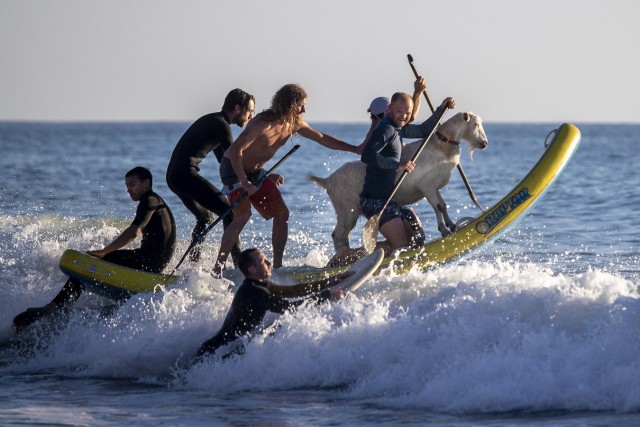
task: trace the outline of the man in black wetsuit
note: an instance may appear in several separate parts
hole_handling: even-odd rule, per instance
[[[346,294],[340,288],[324,289],[338,283],[353,273],[349,272],[316,282],[290,286],[279,286],[269,282],[272,272],[271,263],[260,249],[252,248],[242,252],[239,258],[239,268],[246,278],[238,289],[221,328],[215,336],[202,344],[197,354],[198,358],[214,353],[217,349],[233,341],[254,331],[261,322],[268,311],[283,314],[286,310],[291,310],[304,303],[306,299],[300,299],[292,301],[285,298],[297,298],[310,297],[315,298],[318,302],[330,300],[336,301]]]
[[[157,273],[161,272],[171,259],[174,251],[176,236],[176,231],[174,218],[169,208],[161,197],[152,191],[152,176],[150,171],[144,167],[138,166],[129,171],[125,176],[125,185],[132,200],[139,202],[135,217],[130,226],[123,231],[114,241],[102,249],[87,252],[91,255],[112,263],[140,270]],[[15,329],[19,331],[36,321],[45,316],[57,314],[66,306],[70,305],[78,299],[84,288],[78,280],[69,278],[57,296],[48,304],[43,307],[31,308],[15,317],[13,321]],[[134,240],[142,233],[141,246],[136,249],[120,249]]]
[[[174,149],[168,168],[166,178],[168,186],[181,199],[184,204],[196,217],[196,224],[193,230],[192,237],[194,239],[205,230],[212,220],[212,212],[219,216],[228,210],[230,206],[225,195],[217,188],[199,174],[200,164],[209,152],[213,151],[219,162],[224,153],[233,141],[230,125],[234,124],[243,128],[253,115],[255,106],[255,100],[253,96],[240,89],[234,89],[227,94],[221,112],[211,113],[201,117],[188,128]],[[231,253],[235,264],[240,251],[238,238],[233,246],[233,241],[229,242],[229,247],[234,246]],[[199,261],[201,248],[199,243],[191,250],[191,261]],[[223,220],[224,227],[231,223],[234,215],[230,213]],[[234,239],[232,235],[227,239]]]

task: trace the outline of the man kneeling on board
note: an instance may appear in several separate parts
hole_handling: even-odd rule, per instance
[[[279,286],[269,282],[272,274],[272,268],[271,263],[260,249],[252,248],[243,251],[239,258],[239,268],[245,277],[234,298],[221,328],[215,336],[202,344],[198,352],[196,361],[208,354],[212,354],[219,348],[233,341],[254,331],[261,322],[268,311],[282,314],[286,311],[291,310],[304,303],[307,299],[312,298],[319,302],[328,300],[337,301],[345,295],[345,290],[338,288],[324,289],[337,284],[354,273],[348,272],[326,279],[314,282],[290,286]],[[241,348],[223,356],[243,352]],[[286,298],[303,298],[292,301]]]
[[[415,210],[409,206],[398,206],[409,243],[412,248],[424,245],[425,239],[425,235],[420,221]],[[336,243],[338,246],[336,252],[327,265],[331,267],[343,265],[349,265],[368,254],[363,247],[350,249],[348,239]],[[367,111],[370,121],[370,127],[365,139],[365,145],[369,142],[373,133],[380,121],[384,119],[390,104],[389,99],[385,97],[376,97],[371,102]],[[419,76],[414,84],[413,103],[413,109],[409,118],[406,124],[412,123],[418,115],[421,103],[422,94],[426,87],[426,83],[423,77]],[[387,254],[393,251],[392,245],[386,241],[378,242],[377,246],[383,248]]]
[[[361,156],[361,161],[366,164],[366,172],[363,186],[360,196],[360,206],[364,215],[368,220],[377,215],[379,219],[379,231],[385,238],[389,244],[391,251],[410,246],[412,234],[396,201],[392,199],[387,203],[393,192],[396,182],[397,173],[401,170],[411,173],[416,165],[413,160],[401,162],[403,139],[414,139],[427,137],[436,126],[445,108],[455,109],[455,100],[450,97],[446,98],[436,110],[432,116],[419,125],[408,124],[413,112],[413,99],[409,94],[402,92],[396,92],[392,97],[384,116],[373,130]]]
[[[125,185],[132,200],[139,202],[135,217],[130,226],[123,231],[112,243],[100,250],[87,252],[88,254],[112,263],[140,270],[157,273],[161,272],[171,259],[174,249],[176,237],[176,230],[174,218],[169,208],[161,197],[152,191],[152,176],[150,171],[143,167],[137,166],[125,174]],[[75,302],[84,290],[82,283],[76,279],[70,277],[57,296],[48,304],[42,307],[28,309],[14,318],[13,322],[14,328],[18,332],[43,317],[55,315]],[[120,249],[133,241],[141,233],[142,237],[140,248],[131,250]]]

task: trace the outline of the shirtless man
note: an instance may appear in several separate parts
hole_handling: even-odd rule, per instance
[[[271,174],[258,188],[254,184],[264,172],[262,168],[276,153],[295,132],[328,148],[360,154],[363,146],[354,146],[314,129],[303,119],[307,95],[303,88],[295,84],[287,84],[277,91],[272,100],[271,108],[262,112],[249,122],[246,128],[224,154],[220,166],[220,174],[231,204],[232,204],[246,192],[250,195],[233,210],[234,218],[224,231],[220,250],[214,271],[221,274],[231,248],[228,242],[234,242],[251,216],[251,204],[266,220],[273,219],[272,239],[274,268],[281,268],[285,245],[287,240],[289,211],[277,187],[284,182],[284,178],[277,174]]]

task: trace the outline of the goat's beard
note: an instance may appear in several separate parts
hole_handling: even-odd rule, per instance
[[[473,160],[473,154],[475,149],[476,148],[470,145],[468,147],[468,153],[471,160]]]

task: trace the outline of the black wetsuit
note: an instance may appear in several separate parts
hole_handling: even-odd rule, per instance
[[[132,268],[156,273],[161,272],[171,259],[174,251],[176,238],[176,230],[174,218],[169,208],[162,199],[154,191],[149,191],[140,198],[135,217],[132,223],[142,230],[141,247],[132,250],[122,249],[111,252],[103,257],[105,261]],[[42,307],[36,308],[30,308],[16,316],[13,321],[14,326],[17,331],[21,330],[45,316],[56,313],[70,303],[76,301],[84,290],[82,283],[76,279],[69,278],[62,289],[50,303]]]
[[[221,328],[215,336],[202,344],[198,352],[198,357],[206,354],[215,352],[218,348],[231,342],[237,338],[251,333],[262,321],[267,312],[283,313],[302,304],[306,300],[302,299],[293,301],[274,295],[270,289],[270,285],[254,281],[246,278],[237,291],[232,303]],[[330,289],[313,295],[318,301],[324,301],[330,299]]]
[[[213,152],[219,162],[226,150],[233,141],[228,114],[222,111],[217,113],[211,113],[201,117],[192,124],[180,139],[173,152],[167,171],[166,178],[168,186],[181,200],[184,204],[196,217],[196,224],[192,233],[193,238],[203,232],[212,221],[212,212],[220,216],[228,210],[230,206],[226,196],[217,188],[199,174],[199,166],[208,153]],[[232,256],[235,262],[240,251],[238,241],[232,250]],[[230,213],[223,220],[224,227],[231,223],[234,214]],[[196,247],[192,253],[192,260],[198,260],[200,247]]]
[[[171,259],[175,248],[176,234],[175,220],[172,213],[161,197],[152,191],[150,191],[141,197],[136,211],[136,215],[132,223],[142,230],[141,246],[136,249],[122,249],[111,252],[103,257],[105,261],[139,270],[157,273],[161,272]],[[60,292],[53,300],[56,305],[61,305],[72,299],[77,300],[83,290],[82,284],[75,279],[70,278]]]

